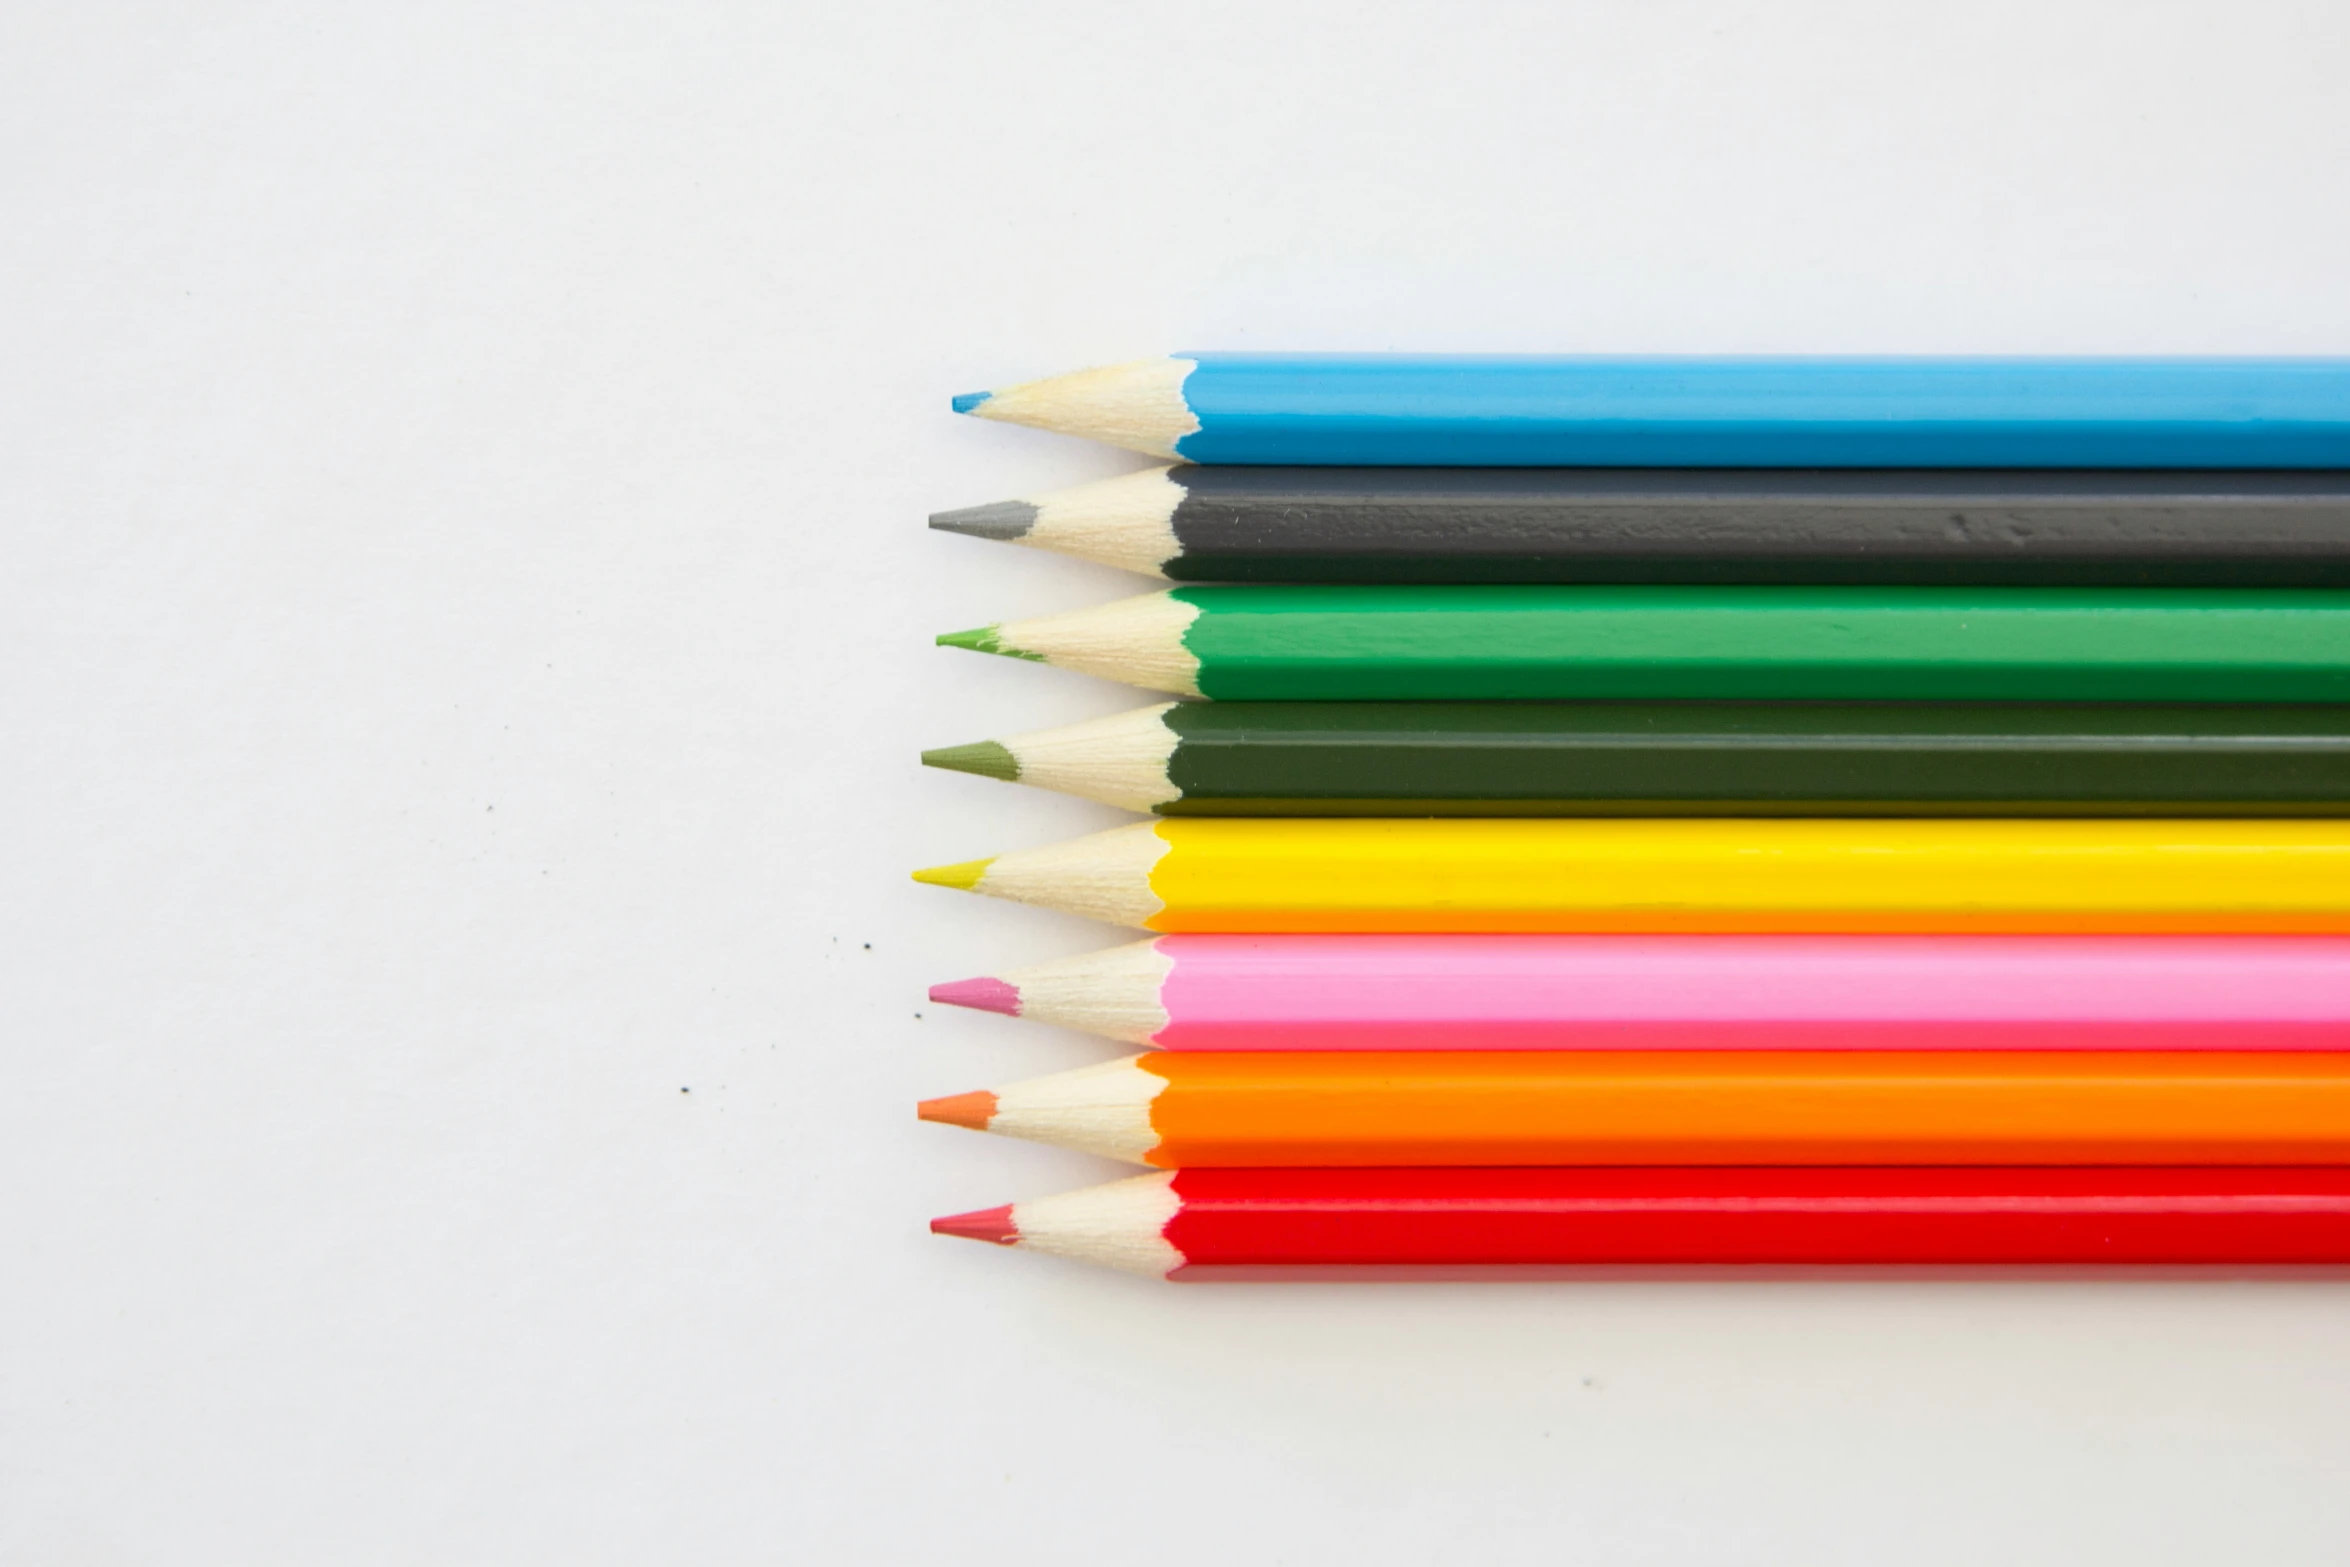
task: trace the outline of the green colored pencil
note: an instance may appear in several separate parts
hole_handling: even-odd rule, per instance
[[[1018,781],[1160,815],[1821,815],[2220,816],[2350,815],[2350,706],[2079,706],[2048,704],[1688,703],[1237,703],[1168,703],[1065,728],[922,753],[927,765]]]
[[[2350,590],[1549,586],[1188,586],[1073,613],[948,634],[939,642],[1053,664],[1156,690],[1226,700],[1457,700],[1602,699],[2101,701],[2292,703],[2350,701]]]

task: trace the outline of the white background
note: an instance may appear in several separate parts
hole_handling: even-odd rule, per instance
[[[1112,940],[1105,929],[909,884],[906,870],[1109,825],[1116,813],[915,766],[915,750],[1117,710],[1131,692],[928,645],[931,632],[1132,592],[1132,579],[922,529],[923,514],[1135,467],[1121,455],[948,414],[953,391],[1173,348],[2350,352],[2350,11],[2321,4],[1172,4],[110,5],[13,0],[0,17],[0,1550],[8,1563],[1283,1563],[2340,1563],[2350,1551],[2350,1286],[2315,1283],[1174,1287],[928,1237],[924,1219],[1113,1174],[1091,1160],[914,1123],[912,1100],[1100,1058],[1095,1042],[923,1004],[924,984]]]

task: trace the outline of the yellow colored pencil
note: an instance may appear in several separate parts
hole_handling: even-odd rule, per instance
[[[2274,820],[1726,819],[1186,819],[1134,824],[1047,848],[917,871],[916,879],[1162,932],[2159,932],[2350,932],[2350,822]]]

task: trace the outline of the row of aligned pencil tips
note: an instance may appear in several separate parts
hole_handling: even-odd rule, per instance
[[[924,1119],[1086,1150],[1148,1168],[1124,1182],[934,1220],[933,1230],[1174,1278],[1493,1276],[1641,1267],[2306,1268],[2350,1265],[2350,359],[1646,359],[1182,354],[956,398],[957,411],[1110,441],[1171,463],[1097,484],[937,514],[934,529],[1103,561],[1179,584],[1097,609],[946,634],[940,643],[1070,668],[1172,696],[1111,719],[926,751],[929,765],[1112,803],[1152,818],[1049,847],[916,871],[916,880],[1086,915],[1148,934],[1098,952],[934,987],[932,1000],[1088,1032],[1140,1052],[1052,1077],[924,1102]]]

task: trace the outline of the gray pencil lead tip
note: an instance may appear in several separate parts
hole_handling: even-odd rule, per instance
[[[1038,515],[1038,507],[1026,501],[1012,500],[933,513],[928,520],[929,527],[936,530],[1001,541],[1017,541],[1029,532]]]

